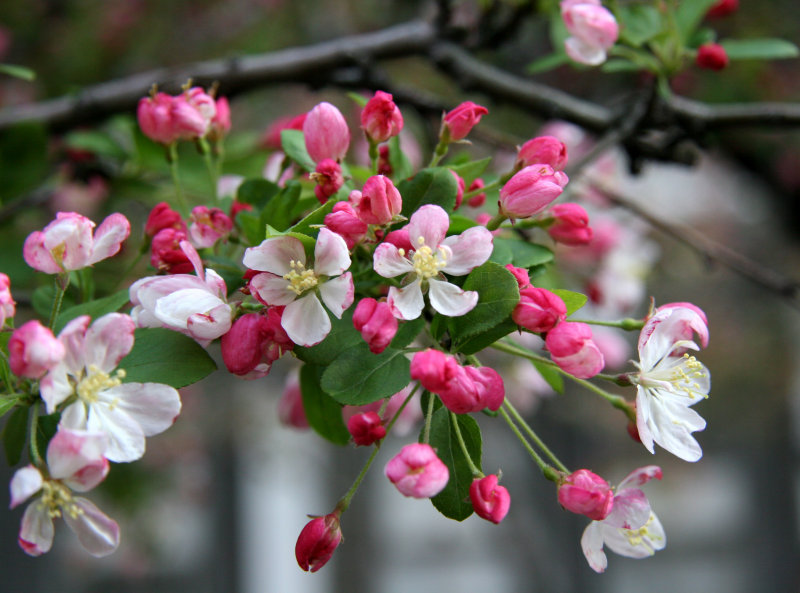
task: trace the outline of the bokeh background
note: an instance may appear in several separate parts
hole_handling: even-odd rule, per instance
[[[667,532],[668,548],[640,562],[610,555],[607,574],[596,576],[585,563],[578,542],[586,520],[559,509],[552,484],[544,480],[505,427],[484,417],[484,469],[501,469],[513,500],[510,514],[499,527],[473,517],[460,524],[444,519],[427,502],[403,499],[381,475],[381,466],[412,435],[390,437],[343,522],[345,541],[322,572],[309,576],[297,568],[292,550],[308,514],[326,514],[348,487],[368,452],[331,445],[310,432],[291,429],[278,422],[277,401],[294,364],[283,358],[267,379],[239,382],[222,371],[183,391],[184,411],[172,431],[149,440],[146,458],[130,466],[116,466],[98,494],[102,507],[122,524],[123,542],[115,555],[98,561],[83,553],[68,530],[58,529],[53,551],[41,559],[28,558],[15,544],[21,509],[0,514],[0,591],[259,593],[454,591],[537,592],[705,592],[797,591],[800,482],[800,308],[656,229],[646,233],[659,253],[646,280],[646,293],[664,302],[692,301],[708,312],[711,344],[699,357],[713,372],[711,397],[696,408],[709,421],[707,430],[697,435],[705,451],[702,461],[689,465],[660,450],[653,457],[629,438],[619,415],[588,393],[571,389],[556,397],[522,382],[511,395],[524,405],[531,423],[570,467],[589,467],[616,483],[633,468],[655,462],[664,468],[664,481],[647,485],[647,493]],[[0,108],[63,95],[85,86],[158,67],[305,45],[432,15],[435,7],[424,1],[266,0],[4,0],[0,6],[0,61],[24,65],[38,73],[35,82],[0,77]],[[800,223],[800,134],[798,130],[749,128],[707,136],[697,167],[648,163],[639,176],[629,176],[624,155],[611,152],[606,170],[619,190],[662,221],[693,230],[786,277],[800,277],[798,238]],[[132,112],[99,124],[108,136],[135,143],[140,159],[132,165],[122,157],[77,158],[66,135],[50,136],[33,126],[0,135],[0,269],[31,290],[14,293],[24,311],[37,281],[21,260],[21,244],[28,231],[41,227],[64,204],[100,215],[121,208],[140,230],[149,208],[164,198],[159,151],[130,138]],[[357,108],[341,90],[288,83],[235,96],[227,172],[258,176],[268,153],[258,147],[262,132],[278,117],[301,112],[327,99],[352,117]],[[468,98],[490,107],[471,152],[505,162],[514,146],[535,135],[547,122],[479,95],[468,95],[419,56],[379,65],[391,80],[451,107]],[[690,69],[675,81],[676,91],[706,102],[797,101],[800,91],[797,60],[771,63],[740,62],[719,73]],[[782,37],[798,43],[798,17],[793,0],[742,3],[739,12],[712,25],[723,35]],[[607,75],[566,66],[534,77],[583,98],[613,103],[640,83],[629,74]],[[528,62],[550,51],[545,19],[529,18],[486,59],[521,74]],[[401,104],[409,133],[426,155],[438,125],[436,118]],[[482,8],[509,10],[508,3],[456,2],[454,18],[469,22]],[[119,270],[100,264],[97,282],[112,283]]]

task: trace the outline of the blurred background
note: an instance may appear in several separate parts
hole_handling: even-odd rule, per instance
[[[509,393],[538,432],[569,467],[589,467],[615,484],[636,467],[653,463],[662,466],[665,478],[644,488],[667,533],[668,548],[638,562],[609,553],[609,570],[598,576],[586,565],[578,543],[587,520],[560,509],[554,491],[506,428],[490,418],[478,417],[484,434],[484,470],[501,472],[512,497],[511,512],[498,527],[472,516],[460,525],[439,515],[428,502],[402,498],[382,475],[382,465],[417,432],[390,436],[342,523],[345,541],[321,572],[308,576],[295,565],[294,543],[309,514],[326,514],[347,489],[370,452],[331,444],[311,433],[281,423],[277,403],[296,364],[285,356],[266,378],[251,382],[236,380],[222,370],[182,392],[184,411],[173,429],[148,441],[148,454],[136,465],[116,465],[97,494],[98,504],[121,524],[123,542],[113,556],[99,560],[87,556],[67,529],[58,529],[53,550],[43,558],[27,558],[15,541],[22,509],[0,513],[1,591],[259,593],[454,591],[608,592],[659,591],[705,592],[799,591],[800,309],[793,303],[629,214],[579,195],[635,230],[642,257],[633,273],[642,297],[632,307],[633,315],[643,316],[650,294],[660,303],[689,300],[707,311],[711,330],[710,346],[699,354],[713,376],[711,397],[697,406],[709,427],[696,435],[704,450],[703,460],[689,465],[658,449],[654,457],[628,437],[622,417],[590,393],[571,389],[557,396],[517,369],[507,369]],[[435,13],[427,1],[267,0],[5,0],[0,5],[0,61],[34,69],[35,82],[0,77],[0,108],[69,94],[85,86],[158,67],[276,50],[371,31]],[[647,163],[640,175],[630,176],[625,155],[611,151],[590,172],[659,220],[694,231],[789,279],[799,277],[800,132],[749,128],[708,135],[696,167]],[[0,269],[10,276],[21,311],[34,306],[35,274],[21,262],[21,245],[29,231],[42,227],[58,209],[78,210],[96,219],[116,209],[130,215],[137,242],[149,209],[167,196],[162,152],[137,134],[133,111],[81,130],[52,135],[33,125],[0,133]],[[278,117],[299,114],[324,99],[335,103],[356,124],[357,107],[341,90],[286,83],[233,97],[233,131],[227,143],[226,173],[259,177],[268,156],[260,138]],[[469,98],[489,108],[469,153],[494,156],[498,173],[513,157],[513,147],[538,134],[548,122],[480,95],[468,95],[419,56],[380,64],[381,72],[397,84],[450,107]],[[737,63],[718,73],[690,68],[673,83],[678,93],[708,102],[797,101],[800,91],[797,60]],[[768,36],[800,41],[794,0],[741,3],[740,11],[712,25],[723,36]],[[589,100],[610,104],[640,84],[635,74],[606,74],[564,66],[533,78]],[[530,17],[485,59],[522,75],[528,62],[551,51],[545,19]],[[438,128],[438,115],[400,103],[407,122],[404,141],[426,159]],[[469,25],[484,11],[508,11],[525,2],[455,2],[453,18]],[[626,336],[619,349],[621,369],[636,356],[634,336]],[[588,289],[582,269],[549,279]],[[97,284],[118,281],[114,263],[97,265]],[[576,142],[592,142],[577,129],[560,128]],[[3,467],[0,480],[9,480],[13,470]],[[631,278],[611,278],[612,287]]]

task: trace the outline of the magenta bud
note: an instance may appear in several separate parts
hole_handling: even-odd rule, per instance
[[[602,353],[593,341],[591,328],[585,323],[562,321],[546,334],[545,344],[551,355],[552,360],[562,369],[578,378],[585,379],[593,377],[604,368],[604,359]]]
[[[531,332],[538,333],[548,332],[567,317],[567,309],[565,303],[558,295],[546,289],[529,286],[520,290],[520,300],[512,313],[512,318],[515,323]]]
[[[353,439],[353,442],[358,446],[369,446],[386,437],[386,430],[379,415],[373,411],[358,413],[350,417],[347,423],[347,427]]]
[[[545,164],[550,166],[557,171],[563,170],[567,163],[568,157],[568,153],[566,145],[557,138],[553,136],[539,136],[528,141],[519,149],[517,157],[516,167],[520,169],[529,166],[537,164]]]
[[[327,102],[322,102],[309,111],[302,126],[307,151],[316,164],[325,159],[332,159],[336,161],[343,159],[348,149],[350,141],[350,132],[344,117],[336,107]]]
[[[449,471],[446,465],[440,460],[431,446],[427,444],[413,443],[402,448],[400,452],[385,465],[385,475],[397,488],[404,496],[416,498],[430,498],[440,493],[447,484],[449,477]]]
[[[339,516],[337,512],[321,517],[316,517],[306,524],[299,534],[295,549],[296,558],[299,566],[305,571],[316,572],[327,563],[342,540]]]
[[[391,308],[385,301],[377,301],[371,298],[363,298],[357,305],[353,315],[353,322],[355,329],[361,333],[363,338],[368,344],[371,352],[378,354],[384,351],[394,337],[398,329],[398,321],[392,313]]]
[[[580,469],[565,477],[558,489],[558,501],[566,509],[577,514],[582,514],[593,520],[602,521],[611,513],[614,501],[614,492],[608,483],[601,477],[586,469]]]
[[[471,130],[480,120],[482,116],[488,114],[487,108],[470,101],[465,101],[444,116],[443,123],[443,127],[449,132],[449,141],[456,141],[461,140],[468,135]]]
[[[498,524],[504,519],[508,512],[510,505],[510,495],[505,487],[498,485],[498,475],[488,475],[483,478],[474,480],[470,486],[469,490],[469,494],[475,513],[480,517],[493,523]]]
[[[381,91],[376,91],[375,95],[368,101],[361,113],[361,127],[372,142],[377,143],[384,142],[397,135],[403,129],[403,116],[394,102],[391,94]]]

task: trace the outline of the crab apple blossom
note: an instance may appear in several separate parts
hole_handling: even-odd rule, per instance
[[[469,488],[469,496],[475,512],[478,516],[493,523],[498,524],[504,519],[508,512],[510,505],[510,495],[505,487],[498,485],[498,476],[493,474],[479,479],[474,479]]]
[[[199,87],[193,87],[174,97],[173,109],[174,113],[174,124],[179,135],[180,139],[193,140],[203,137],[207,134],[216,116],[216,102],[214,98]]]
[[[439,459],[431,445],[420,443],[413,443],[403,447],[400,452],[386,464],[384,472],[386,476],[404,496],[416,498],[429,498],[435,496],[443,490],[449,479],[449,471],[446,465]]]
[[[166,145],[173,143],[178,139],[173,123],[172,107],[173,97],[163,92],[159,92],[150,97],[144,97],[139,100],[137,110],[137,118],[139,126],[144,135],[156,142]]]
[[[4,324],[6,319],[13,318],[16,312],[16,304],[12,296],[10,289],[10,278],[5,274],[0,272],[0,327]]]
[[[330,332],[331,322],[320,300],[338,319],[354,300],[354,287],[351,273],[345,271],[350,267],[351,261],[348,248],[343,238],[323,226],[319,232],[314,251],[315,257],[313,267],[307,268],[305,250],[301,241],[294,237],[286,235],[267,239],[258,246],[249,248],[245,251],[243,262],[249,269],[262,272],[251,277],[250,288],[260,301],[268,305],[285,306],[282,317],[281,324],[291,340],[300,346],[310,346],[321,342]]]
[[[549,331],[566,318],[567,310],[563,300],[556,294],[546,289],[530,286],[520,289],[520,300],[512,312],[512,319],[518,325],[534,333],[543,333]]]
[[[118,253],[123,241],[130,235],[130,223],[124,215],[117,213],[107,216],[93,234],[95,223],[89,219],[75,212],[58,212],[55,219],[41,231],[35,231],[27,237],[23,247],[23,256],[26,263],[33,268],[41,272],[52,274],[85,268]]]
[[[358,446],[369,446],[386,437],[386,430],[380,417],[377,412],[370,411],[355,414],[348,419],[347,424],[347,428],[351,435],[354,443]]]
[[[391,308],[385,301],[378,301],[368,297],[360,300],[353,313],[353,323],[356,330],[360,332],[363,338],[367,343],[371,352],[378,354],[384,351],[396,334],[398,327],[398,322],[392,313]]]
[[[652,511],[646,496],[639,487],[654,478],[660,480],[662,476],[661,468],[654,466],[646,466],[634,470],[617,486],[612,511],[601,521],[594,521],[587,526],[581,538],[581,546],[589,566],[598,573],[604,572],[607,567],[607,558],[603,548],[607,546],[616,553],[623,556],[640,559],[651,556],[666,546],[666,536],[663,528],[657,517]]]
[[[221,337],[220,345],[223,361],[229,372],[247,379],[260,378],[268,374],[274,361],[281,357],[284,353],[293,349],[293,344],[281,326],[282,307],[271,307],[265,314],[248,313],[235,320],[230,330]]]
[[[521,290],[527,287],[531,286],[531,284],[528,270],[518,267],[512,265],[512,264],[508,264],[504,267],[515,277],[519,289]]]
[[[381,175],[376,175],[369,178],[364,184],[359,196],[351,194],[351,201],[359,218],[365,223],[375,225],[388,225],[400,213],[402,206],[402,199],[400,193],[388,177]]]
[[[394,102],[391,94],[379,90],[366,104],[361,113],[361,127],[371,142],[378,143],[384,142],[397,135],[403,129],[403,116]]]
[[[583,64],[595,66],[603,63],[607,58],[607,50],[613,46],[619,36],[619,27],[613,14],[607,9],[601,5],[599,0],[561,0],[561,15],[568,32],[571,36],[565,40],[565,49],[568,56],[575,61]]]
[[[324,204],[329,198],[337,193],[344,183],[341,166],[334,159],[324,159],[317,164],[315,171],[310,176],[315,182],[314,192],[319,202]]]
[[[342,540],[342,535],[340,525],[339,513],[335,512],[322,517],[315,517],[301,530],[295,548],[296,559],[300,567],[305,571],[316,572],[327,563]]]
[[[231,326],[232,308],[226,301],[227,288],[223,279],[213,269],[204,269],[199,256],[193,246],[187,241],[180,241],[180,247],[193,266],[196,274],[175,274],[167,276],[151,276],[140,279],[133,283],[129,289],[130,300],[133,305],[131,315],[137,327],[162,327],[180,332],[191,337],[204,346],[228,332]]]
[[[150,264],[160,272],[168,274],[188,274],[194,269],[193,263],[181,247],[181,243],[189,239],[185,231],[169,227],[158,231],[152,239],[150,246]]]
[[[592,339],[592,329],[585,323],[562,321],[547,333],[545,343],[553,361],[563,370],[578,378],[585,379],[593,377],[603,369],[604,365],[603,355]]]
[[[568,153],[567,146],[556,137],[546,135],[533,138],[524,143],[518,150],[515,168],[520,169],[529,166],[539,164],[545,164],[551,167],[556,171],[563,170],[567,163],[568,159]]]
[[[37,320],[31,320],[14,330],[8,342],[8,362],[11,372],[18,376],[36,379],[39,378],[56,365],[63,359],[66,353],[64,346],[53,334],[51,330],[43,325]]]
[[[342,417],[346,424],[353,415],[368,412],[375,412],[379,414],[384,425],[390,422],[399,411],[399,417],[394,420],[392,431],[396,436],[406,436],[412,431],[422,416],[419,404],[419,395],[413,395],[410,404],[403,406],[414,387],[410,384],[386,400],[380,400],[368,404],[357,406],[344,405],[342,409]]]
[[[466,101],[444,115],[442,127],[448,141],[459,141],[466,137],[474,126],[478,124],[482,116],[488,114],[488,109],[471,101]]]
[[[710,390],[710,374],[704,365],[684,351],[688,349],[697,350],[698,346],[687,335],[688,328],[695,329],[701,337],[707,336],[706,325],[698,313],[688,307],[669,307],[659,311],[647,321],[642,329],[638,346],[640,361],[637,365],[639,371],[629,377],[637,385],[636,410],[638,435],[643,445],[653,454],[655,442],[681,459],[692,462],[699,460],[702,456],[702,449],[691,433],[705,429],[706,422],[691,406],[707,397]]]
[[[729,58],[723,46],[716,43],[707,43],[700,46],[697,51],[696,60],[697,67],[714,70],[721,70],[728,66],[729,62]]]
[[[325,159],[342,160],[347,152],[350,141],[350,132],[346,122],[340,111],[334,106],[327,102],[322,102],[309,111],[303,123],[302,129],[304,134],[306,148],[313,161],[317,163]]]
[[[58,336],[66,351],[64,359],[47,373],[40,383],[41,395],[49,414],[56,412],[64,404],[60,425],[66,428],[104,433],[109,439],[105,455],[110,461],[121,462],[135,461],[144,454],[146,437],[161,433],[172,425],[181,408],[179,393],[172,387],[158,383],[124,383],[125,370],[115,368],[133,347],[135,326],[132,319],[124,314],[110,313],[94,321],[91,325],[89,316],[81,316],[68,323]]]
[[[586,245],[592,240],[592,229],[589,225],[589,219],[588,214],[582,206],[572,203],[562,203],[552,207],[550,213],[554,221],[547,229],[548,234],[555,241],[569,246]]]
[[[561,194],[568,180],[567,175],[560,171],[556,171],[549,165],[538,164],[523,168],[509,179],[500,190],[499,203],[499,211],[507,217],[513,219],[530,217],[541,212]]]
[[[205,206],[198,206],[193,208],[190,217],[191,223],[189,227],[189,235],[192,242],[195,247],[200,248],[212,247],[217,241],[226,239],[233,228],[233,221],[220,208],[209,208]]]
[[[354,246],[363,241],[367,234],[368,230],[368,225],[359,218],[354,208],[349,202],[344,201],[342,202],[337,202],[330,213],[326,214],[324,221],[325,226],[340,236],[344,239],[348,249],[352,250]]]
[[[580,469],[564,477],[560,482],[558,490],[558,500],[562,507],[574,513],[585,515],[591,519],[598,521],[605,519],[612,510],[614,501],[614,493],[607,481],[587,469]]]
[[[439,206],[428,204],[419,208],[411,217],[407,228],[409,241],[413,248],[410,252],[386,241],[380,244],[374,252],[374,270],[382,277],[391,278],[405,274],[405,284],[400,288],[393,286],[389,288],[388,301],[396,317],[407,321],[419,317],[424,307],[423,291],[427,289],[431,306],[439,313],[449,316],[461,316],[474,308],[478,300],[478,293],[474,291],[465,291],[443,279],[442,272],[457,276],[465,275],[488,259],[493,249],[493,237],[485,227],[471,227],[459,235],[445,238],[450,222],[448,214]]]
[[[21,548],[30,556],[38,556],[51,550],[54,534],[53,519],[62,517],[84,547],[92,556],[103,557],[115,551],[119,543],[119,528],[116,522],[109,518],[86,498],[73,496],[72,491],[85,492],[92,489],[106,477],[110,465],[104,455],[106,436],[100,433],[60,428],[48,445],[46,456],[48,472],[44,475],[32,464],[17,470],[11,481],[11,509],[37,494],[42,494],[28,505],[23,516],[18,541]]]

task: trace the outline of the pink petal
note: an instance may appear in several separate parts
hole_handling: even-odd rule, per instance
[[[11,502],[9,508],[14,508],[35,494],[42,486],[43,481],[42,476],[38,469],[31,464],[17,470],[12,478],[10,485]]]
[[[194,246],[189,241],[183,240],[178,243],[180,247],[191,263],[197,276],[201,281],[205,281],[204,274],[204,268],[200,257]]]
[[[320,229],[315,248],[315,255],[314,270],[317,275],[332,276],[337,276],[341,274],[350,267],[351,261],[347,244],[341,236],[324,227]]]
[[[106,218],[96,230],[94,237],[91,253],[87,264],[93,264],[114,255],[120,250],[122,242],[130,235],[130,224],[127,218],[123,215],[119,213],[113,213]]]
[[[46,457],[51,477],[55,479],[69,480],[75,483],[74,489],[84,491],[91,489],[104,479],[108,471],[108,463],[104,456],[108,438],[102,433],[91,433],[86,431],[67,428],[62,426],[48,444]]]
[[[85,335],[88,329],[91,319],[88,315],[84,315],[71,320],[62,330],[59,334],[58,338],[64,345],[66,353],[63,363],[66,367],[67,371],[72,374],[79,374],[85,368]]]
[[[102,432],[108,436],[108,446],[105,453],[107,459],[114,462],[128,462],[137,460],[143,456],[145,449],[145,436],[141,425],[124,411],[116,407],[112,410],[108,405],[92,405],[89,411],[87,422],[87,429],[92,432]]]
[[[424,307],[424,302],[421,287],[421,280],[415,279],[412,283],[402,288],[398,288],[393,286],[389,288],[387,301],[392,309],[393,315],[399,319],[406,320],[411,320],[419,317]]]
[[[170,386],[158,383],[125,383],[102,392],[102,400],[110,402],[118,410],[122,412],[139,425],[144,435],[148,437],[161,433],[172,425],[179,414],[181,409],[181,401],[178,391]]]
[[[449,227],[450,220],[448,215],[439,205],[426,204],[419,208],[415,213],[411,215],[410,221],[407,227],[411,243],[414,248],[419,247],[418,239],[422,236],[425,244],[435,250],[443,240]]]
[[[623,480],[618,486],[618,491],[628,488],[641,486],[642,485],[653,479],[661,480],[663,473],[659,466],[649,465],[634,470],[627,476]]]
[[[40,231],[33,231],[26,239],[23,248],[23,256],[26,263],[31,267],[44,273],[53,274],[58,273],[62,270],[55,261],[51,253],[44,245],[44,234]]]
[[[250,288],[256,292],[259,299],[267,305],[284,306],[289,304],[297,298],[296,293],[289,289],[290,283],[282,277],[266,272],[254,275],[250,282]]]
[[[207,312],[221,305],[229,306],[216,296],[204,290],[194,289],[183,289],[158,299],[154,311],[155,317],[168,326],[174,328],[186,329],[189,317],[194,314]]]
[[[51,549],[54,535],[54,528],[52,520],[44,507],[40,505],[38,499],[29,504],[24,513],[18,539],[19,544],[26,553],[31,556],[39,556],[47,552]]]
[[[204,313],[197,313],[190,315],[187,319],[187,330],[189,335],[205,347],[213,340],[222,336],[228,332],[232,325],[232,313],[230,305],[223,303],[211,309]]]
[[[303,346],[312,346],[320,342],[327,336],[331,329],[331,323],[327,313],[318,299],[312,292],[287,305],[281,317],[281,324],[290,339],[296,344]]]
[[[449,316],[461,316],[472,310],[476,305],[478,301],[478,293],[474,291],[465,291],[458,287],[450,283],[431,278],[428,280],[429,286],[429,297],[431,305],[435,310],[444,315]]]
[[[385,278],[392,278],[413,271],[413,267],[407,258],[400,254],[398,249],[394,244],[383,242],[375,250],[373,258],[374,262],[373,267],[376,273]]]
[[[338,277],[332,279],[319,286],[320,295],[324,304],[336,317],[340,319],[344,311],[352,305],[354,298],[354,287],[351,273],[348,272]]]
[[[595,66],[604,63],[607,57],[606,51],[603,47],[589,44],[577,37],[568,37],[565,42],[565,50],[568,56],[575,61],[583,64]]]
[[[135,324],[129,315],[117,313],[109,313],[96,320],[86,332],[84,344],[84,363],[87,369],[93,365],[103,372],[110,373],[129,352],[133,348]]]
[[[92,236],[93,222],[87,218],[74,212],[65,213],[59,212],[55,221],[51,223],[44,229],[45,240],[45,247],[52,252],[52,250],[63,246],[63,267],[68,270],[75,270],[87,267],[93,241]]]
[[[493,248],[493,234],[484,227],[480,226],[470,228],[459,235],[446,238],[442,243],[451,249],[452,255],[447,261],[443,271],[449,274],[457,276],[466,275],[476,267],[481,265],[487,261],[491,255]]]
[[[303,244],[296,238],[289,236],[280,236],[264,240],[259,246],[246,249],[243,259],[244,265],[250,269],[268,272],[281,276],[288,274],[291,270],[290,261],[294,261],[305,264],[306,258]]]
[[[118,524],[107,516],[88,500],[77,496],[73,501],[80,511],[74,518],[70,512],[63,512],[64,521],[77,536],[80,543],[90,554],[96,557],[103,557],[115,551],[119,544],[120,537]]]
[[[637,529],[643,526],[649,518],[651,509],[649,502],[645,494],[640,490],[636,488],[627,488],[618,492],[614,499],[613,507],[611,513],[605,518],[604,523],[612,527],[628,529]]]

